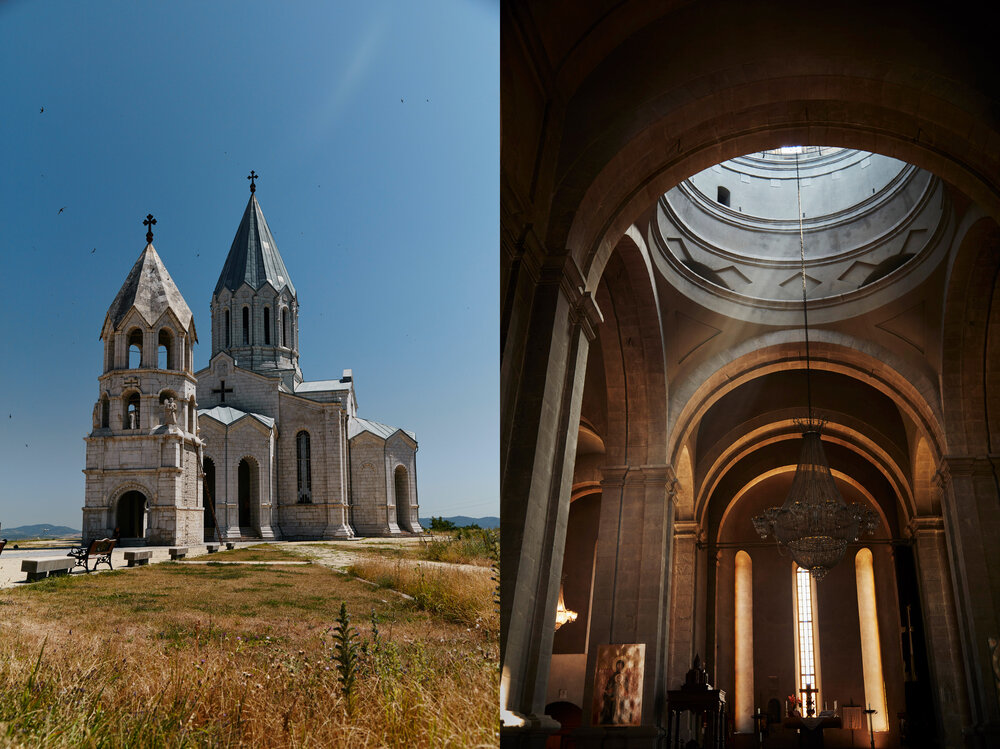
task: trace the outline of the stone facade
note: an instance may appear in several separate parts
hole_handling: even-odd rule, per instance
[[[420,532],[416,487],[416,438],[410,433],[357,417],[357,405],[351,369],[335,380],[304,381],[299,364],[298,297],[256,198],[252,194],[211,300],[213,357],[208,367],[197,373],[197,391],[206,465],[206,507],[209,495],[214,501],[215,516],[206,515],[206,534],[227,538],[346,539],[360,535],[386,535]],[[404,497],[397,503],[396,488]]]
[[[193,343],[197,340],[192,316],[150,242],[136,263],[108,313],[100,336],[105,346],[105,370],[99,378],[100,393],[93,412],[93,430],[86,439],[86,494],[83,512],[83,541],[109,536],[119,527],[123,543],[184,544],[202,541],[201,474],[202,442],[197,435],[195,380],[191,368]]]

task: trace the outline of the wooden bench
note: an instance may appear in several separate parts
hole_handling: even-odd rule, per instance
[[[219,551],[220,547],[220,543],[206,543],[207,553],[211,554]]]
[[[189,550],[188,547],[169,547],[169,553],[171,560],[183,559],[187,554]]]
[[[37,557],[22,560],[21,571],[26,572],[28,582],[40,580],[50,575],[54,576],[68,574],[76,564],[73,558],[64,557]]]
[[[109,569],[113,569],[111,561],[111,555],[114,548],[117,543],[117,539],[109,538],[95,539],[87,546],[75,547],[66,554],[76,560],[74,566],[84,566],[86,571],[91,571],[88,566],[89,560],[94,559],[93,569],[103,562],[108,565]]]
[[[152,550],[146,549],[129,549],[124,552],[124,557],[128,567],[140,566],[148,564],[152,556]]]

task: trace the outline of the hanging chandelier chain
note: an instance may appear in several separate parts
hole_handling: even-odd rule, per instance
[[[808,421],[812,423],[813,417],[811,395],[811,378],[810,347],[808,321],[806,269],[805,260],[803,218],[801,195],[801,186],[799,166],[799,156],[796,152],[795,160],[797,196],[797,209],[799,228],[803,310],[805,343],[806,375],[807,405]]]

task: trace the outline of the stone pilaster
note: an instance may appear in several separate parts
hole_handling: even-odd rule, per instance
[[[909,531],[913,539],[920,589],[927,651],[940,736],[945,746],[960,746],[962,742],[962,728],[967,720],[968,710],[961,646],[942,518],[930,516],[915,517],[910,523]]]
[[[662,711],[666,695],[669,631],[670,578],[674,537],[673,474],[666,465],[608,467],[604,469],[603,491],[587,670],[587,681],[584,691],[584,728],[576,737],[581,746],[601,746],[611,732],[623,742],[646,746],[664,735]],[[610,643],[645,643],[645,668],[641,727],[604,729],[590,725],[593,690],[592,676],[596,669],[598,646]]]
[[[518,362],[505,356],[503,379],[515,389],[502,391],[516,400],[516,407],[501,412],[513,414],[513,422],[502,423],[501,508],[501,710],[503,746],[543,746],[547,735],[559,726],[544,714],[544,709],[574,465],[579,419],[588,350],[601,316],[576,266],[567,258],[542,268],[532,294],[534,300]],[[514,374],[508,369],[515,366],[521,370]]]
[[[942,504],[955,596],[965,669],[970,721],[965,730],[967,747],[1000,746],[1000,695],[995,687],[988,642],[989,638],[1000,638],[1000,545],[995,542],[1000,536],[1000,494],[997,465],[1000,456],[946,456],[939,467],[938,481],[944,494]]]

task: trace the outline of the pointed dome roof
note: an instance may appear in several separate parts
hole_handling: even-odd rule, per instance
[[[110,319],[112,326],[116,328],[134,306],[150,326],[169,308],[185,330],[193,330],[193,315],[152,244],[148,243],[129,273],[123,285],[109,308],[106,320]]]
[[[295,290],[255,195],[252,192],[213,294],[218,294],[224,287],[234,292],[245,282],[255,290],[260,289],[267,281],[278,290],[285,286],[295,296]]]

